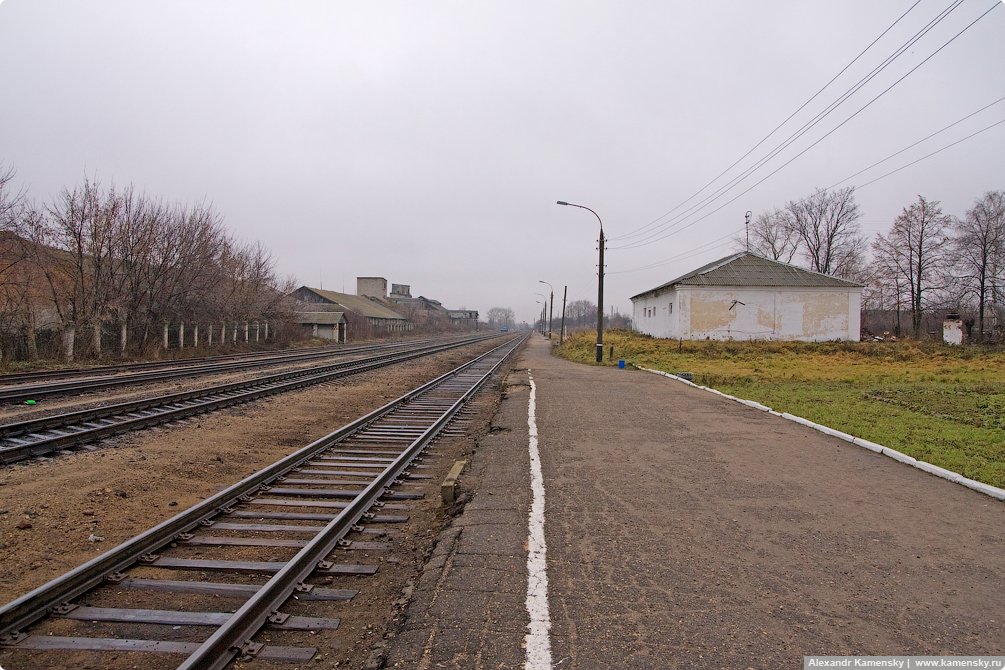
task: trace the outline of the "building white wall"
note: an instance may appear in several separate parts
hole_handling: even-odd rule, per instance
[[[667,338],[679,338],[680,326],[679,320],[680,312],[678,291],[671,290],[656,297],[649,297],[633,302],[633,329],[639,332],[656,337]]]
[[[745,288],[679,287],[656,296],[645,296],[633,302],[634,330],[656,337],[677,339],[748,340],[752,339],[813,341],[842,340],[859,341],[861,288]]]

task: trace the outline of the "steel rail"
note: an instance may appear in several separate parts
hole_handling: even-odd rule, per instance
[[[261,350],[257,351],[188,358],[102,365],[96,365],[88,367],[63,368],[51,370],[39,370],[28,372],[0,374],[0,386],[8,386],[18,383],[36,380],[79,378],[133,371],[154,370],[173,367],[194,366],[210,363],[254,359],[276,358],[281,360],[285,356],[296,356],[313,352],[324,352],[343,353],[389,346],[396,344],[409,344],[437,339],[438,338],[416,338],[390,341],[339,345],[335,344],[291,349]]]
[[[340,350],[340,346],[332,344],[315,347],[306,347],[297,349],[269,350],[188,358],[141,362],[99,365],[84,367],[70,367],[48,370],[38,370],[26,372],[0,374],[0,384],[5,386],[23,382],[30,382],[34,380],[63,379],[124,372],[148,370],[231,360],[242,360],[257,357],[263,357],[301,352],[318,351],[324,349]]]
[[[179,367],[175,366],[167,370],[160,370],[121,375],[112,375],[52,382],[48,383],[0,388],[0,402],[8,402],[91,391],[120,386],[160,381],[181,377],[233,372],[287,363],[306,361],[385,348],[400,348],[410,346],[413,342],[386,344],[360,348],[351,351],[339,350],[318,351],[305,354],[286,354],[279,357],[233,362],[223,362]],[[425,342],[430,340],[419,340]]]
[[[242,649],[265,624],[271,614],[279,608],[309,576],[387,489],[406,469],[411,462],[443,429],[527,336],[517,342],[504,344],[452,372],[451,377],[509,345],[509,350],[486,372],[482,375],[428,428],[417,438],[361,492],[317,535],[273,577],[250,598],[192,654],[179,666],[177,670],[220,670],[238,655]]]
[[[364,359],[355,359],[326,366],[272,374],[254,379],[228,383],[160,396],[93,408],[33,419],[28,419],[0,425],[0,439],[65,425],[70,423],[94,420],[124,412],[137,411],[168,401],[182,402],[213,393],[223,393],[272,380],[288,379],[355,363],[372,360],[377,360],[381,357],[371,357]],[[404,346],[434,342],[436,340],[417,340],[395,348],[400,349]],[[476,340],[481,338],[469,338],[457,341]]]
[[[73,446],[203,413],[351,375],[496,337],[494,334],[433,345],[313,368],[269,375],[249,380],[59,415],[0,426],[0,438],[9,442],[21,442],[18,436],[34,438],[24,443],[0,447],[0,463],[10,463],[47,454]],[[54,431],[54,435],[41,435],[44,430]],[[92,423],[99,420],[112,422],[99,425]]]
[[[19,632],[47,616],[53,608],[71,601],[103,583],[107,579],[139,563],[142,557],[152,554],[218,515],[225,513],[242,499],[269,485],[319,454],[465,370],[506,347],[510,349],[496,367],[511,354],[526,337],[511,340],[412,390],[368,414],[340,428],[167,520],[55,579],[0,607],[0,642],[14,645],[21,636]],[[273,594],[286,589],[273,586],[270,590]],[[287,570],[284,580],[290,576]]]

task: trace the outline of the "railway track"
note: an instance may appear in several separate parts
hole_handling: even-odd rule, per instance
[[[360,561],[352,557],[388,549],[389,542],[372,542],[374,534],[387,534],[392,525],[407,522],[407,502],[424,496],[411,485],[428,485],[432,478],[423,472],[422,453],[445,433],[469,401],[525,339],[516,338],[419,387],[79,567],[0,608],[0,646],[5,660],[35,666],[72,666],[74,652],[99,651],[128,655],[116,665],[148,667],[152,654],[182,659],[176,668],[222,668],[238,657],[275,661],[307,662],[318,654],[311,635],[339,627],[339,613],[359,591],[323,586],[334,577],[373,575],[379,570],[376,560]]]
[[[397,346],[388,352],[374,356],[288,372],[270,374],[259,378],[57,415],[0,425],[0,463],[11,463],[31,458],[42,457],[128,432],[239,404],[395,364],[498,336],[492,334],[430,343],[403,349]]]
[[[340,349],[339,345],[325,345],[323,346],[281,351],[259,351],[182,359],[88,366],[72,368],[68,367],[50,370],[43,370],[15,373],[7,373],[0,375],[0,385],[8,385],[39,382],[52,379],[64,379],[127,372],[161,369],[177,366],[192,365],[215,362],[242,360],[294,353],[305,353],[309,351],[334,350]]]
[[[424,339],[401,342],[363,345],[348,347],[324,347],[301,351],[285,352],[263,356],[259,354],[249,358],[199,359],[195,362],[142,363],[124,367],[100,368],[74,374],[69,378],[0,387],[0,403],[14,403],[48,397],[81,393],[137,384],[158,382],[181,377],[188,378],[205,375],[231,373],[271,366],[296,364],[315,360],[384,350],[391,351],[409,347],[419,343],[428,343],[443,340],[439,339]],[[10,378],[0,376],[0,384],[10,383]]]

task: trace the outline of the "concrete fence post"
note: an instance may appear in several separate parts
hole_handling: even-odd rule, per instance
[[[213,343],[213,325],[214,324],[210,323],[207,328],[208,328],[208,333],[207,331],[208,339],[208,346],[211,347]]]
[[[238,328],[238,324],[235,323],[232,334],[232,342],[235,343],[237,342]]]
[[[249,342],[249,324],[248,322],[244,322],[244,341],[245,343]]]
[[[66,362],[72,362],[74,357],[75,327],[69,326],[63,330],[63,349]]]
[[[123,322],[120,327],[120,353],[125,353],[127,346],[128,331],[127,324]]]
[[[193,346],[198,348],[199,342],[199,326],[197,322],[193,328]]]
[[[25,335],[28,347],[28,354],[29,360],[33,362],[38,360],[39,356],[36,339],[36,334],[34,326],[30,325],[25,330]],[[2,358],[2,348],[0,348],[0,358]]]
[[[264,337],[263,339],[267,341],[269,337],[269,322],[265,320],[264,325]]]
[[[168,346],[168,324],[164,323],[163,327],[162,340],[162,348],[167,350]]]
[[[101,358],[101,327],[102,325],[100,319],[94,323],[92,335],[93,346],[95,355],[97,358]]]
[[[256,321],[255,324],[255,341],[258,342],[260,341],[260,323]]]
[[[179,325],[179,349],[184,349],[184,324],[182,321]]]

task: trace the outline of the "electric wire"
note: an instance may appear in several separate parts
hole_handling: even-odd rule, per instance
[[[858,110],[831,130],[754,184],[717,208],[684,226],[668,232],[655,239],[646,238],[646,240],[611,249],[618,250],[637,248],[660,241],[685,230],[718,212],[755,188],[776,174],[842,127],[871,105],[932,58],[993,10],[1001,3],[996,3],[946,42],[944,44]]]
[[[954,122],[931,134],[922,139],[915,142],[902,149],[859,171],[854,174],[831,185],[826,190],[833,188],[845,182],[850,180],[859,175],[870,170],[908,150],[938,135],[972,117],[989,108],[1004,101],[1005,101],[1005,97],[1002,97],[972,113]],[[966,139],[974,136],[970,135],[957,142],[954,142],[950,147]],[[919,161],[915,161],[903,167],[906,167]],[[978,134],[984,130],[973,133]],[[940,152],[949,146],[939,150]],[[989,126],[986,130],[994,126]],[[917,160],[923,160],[924,158]]]
[[[860,90],[946,17],[964,1],[955,0],[954,4],[945,10],[908,41],[865,77],[861,79],[838,98],[806,123],[768,153],[738,175],[734,177],[699,202],[660,226],[646,238],[637,242],[638,244],[678,225],[675,221],[685,220],[691,213],[699,211],[730,191],[736,186],[802,137]]]
[[[989,130],[1001,124],[1005,123],[1005,118],[999,121],[939,149],[896,169],[858,186],[856,188],[862,188],[893,174],[913,165],[919,162],[944,151],[973,137]]]
[[[880,64],[816,116],[787,138],[764,157],[699,202],[655,229],[642,239],[618,248],[623,249],[641,246],[664,239],[666,237],[653,238],[679,225],[690,215],[704,208],[725,194],[805,134],[870,81],[945,18],[964,1],[956,0],[953,4],[942,12]],[[915,71],[998,5],[996,5],[983,14],[865,105],[822,137],[780,167],[784,167],[841,127],[864,110]],[[779,170],[774,170],[769,177]],[[763,182],[763,178],[755,186]]]
[[[667,259],[655,262],[642,266],[626,270],[614,271],[608,272],[605,274],[623,274],[647,270],[713,250],[725,246],[732,243],[735,236],[745,229],[741,228],[731,232],[726,235]]]
[[[742,156],[731,165],[689,197],[664,214],[645,225],[628,233],[612,238],[614,240],[625,239],[635,236],[675,211],[701,193],[727,173],[766,141],[815,99],[866,53],[873,46],[915,8],[922,0],[917,0],[908,10],[889,26],[826,84],[815,93],[805,102]]]
[[[904,165],[871,180],[855,186],[858,190],[865,187],[957,145],[965,141],[1005,123],[1005,118],[949,144]],[[635,272],[653,268],[675,261],[691,257],[726,245],[722,244],[706,249],[710,245],[735,235],[744,229],[738,229],[722,237],[673,257],[628,270],[614,271],[605,274],[619,274]],[[1005,96],[975,112],[913,144],[844,179],[830,186],[826,190],[841,184],[905,151],[955,125],[979,112],[1004,100]],[[868,225],[889,225],[887,221]],[[801,203],[808,199],[805,198],[794,202]]]

